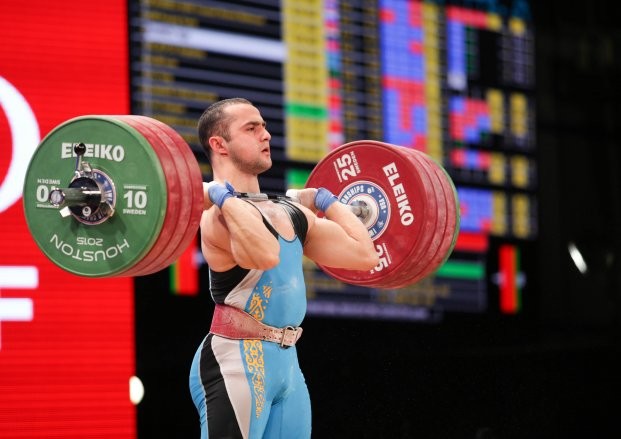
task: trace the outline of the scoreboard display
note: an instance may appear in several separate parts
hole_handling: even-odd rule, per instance
[[[332,279],[308,261],[305,266],[309,315],[319,315],[436,321],[448,313],[489,314],[520,314],[529,288],[532,244],[537,238],[537,169],[534,124],[534,32],[527,0],[432,1],[380,0],[238,1],[144,0],[130,3],[131,77],[132,113],[155,117],[176,129],[192,147],[200,161],[205,179],[212,178],[197,138],[196,123],[204,109],[215,100],[238,96],[248,98],[260,109],[272,135],[273,168],[260,179],[262,191],[283,193],[289,187],[302,187],[314,165],[333,149],[347,142],[366,138],[426,152],[445,168],[454,181],[460,204],[461,228],[452,255],[439,270],[419,283],[397,290],[356,287]]]

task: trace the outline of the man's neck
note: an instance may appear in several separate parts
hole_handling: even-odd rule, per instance
[[[260,189],[258,177],[254,175],[236,174],[231,174],[215,173],[214,171],[214,180],[223,183],[227,181],[232,185],[237,192],[259,193]]]

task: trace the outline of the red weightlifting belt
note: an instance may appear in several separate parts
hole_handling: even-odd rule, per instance
[[[219,336],[231,339],[254,339],[268,341],[280,344],[281,347],[287,347],[294,346],[302,333],[302,328],[289,326],[282,328],[278,328],[267,325],[257,320],[249,314],[237,308],[231,306],[216,304],[211,325],[210,332]]]

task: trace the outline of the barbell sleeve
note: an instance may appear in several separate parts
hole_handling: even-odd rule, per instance
[[[50,203],[56,206],[63,204],[70,206],[78,206],[90,204],[99,204],[101,201],[101,196],[102,194],[100,190],[94,190],[87,188],[55,188],[50,191],[49,198]]]

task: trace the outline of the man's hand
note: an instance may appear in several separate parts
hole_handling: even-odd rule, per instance
[[[338,201],[337,197],[331,192],[327,189],[323,188],[318,188],[317,191],[314,202],[315,206],[319,211],[326,212],[330,206],[334,203]]]
[[[307,188],[305,189],[291,189],[287,190],[286,195],[297,200],[301,205],[309,209],[316,214],[317,210],[314,203],[317,192],[317,189],[313,188]]]
[[[235,191],[232,185],[228,181],[224,184],[214,181],[207,183],[203,182],[204,200],[204,209],[207,210],[213,206],[215,203],[220,209],[227,199],[235,196],[234,193]]]
[[[314,214],[320,211],[325,212],[333,203],[339,200],[328,190],[324,188],[307,188],[298,190],[291,189],[286,192],[286,195],[299,200],[299,203],[311,210]]]

